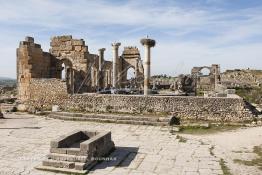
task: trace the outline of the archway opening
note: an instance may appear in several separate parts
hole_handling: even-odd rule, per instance
[[[127,71],[127,75],[125,76],[127,76],[126,81],[127,79],[127,84],[126,84],[128,88],[136,88],[136,73],[134,68],[133,67],[129,67]]]
[[[199,74],[202,76],[209,76],[211,72],[209,71],[211,70],[205,67],[204,68],[200,70]]]
[[[127,80],[130,80],[135,78],[135,69],[132,67],[130,67],[127,71]]]
[[[64,82],[66,79],[66,68],[65,63],[62,63],[62,69],[61,74],[61,78]]]

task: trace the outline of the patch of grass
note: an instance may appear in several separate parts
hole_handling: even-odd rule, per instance
[[[242,97],[243,98],[247,101],[252,103],[261,104],[262,102],[261,93],[262,95],[262,87],[248,87],[244,88],[236,88],[236,94]]]
[[[177,135],[176,138],[177,140],[178,138],[179,142],[186,143],[187,141],[187,139],[181,136]]]
[[[253,151],[253,153],[257,155],[257,158],[253,159],[248,161],[249,160],[234,159],[234,162],[237,163],[243,164],[247,166],[257,166],[261,171],[262,169],[262,146],[254,146]]]
[[[225,160],[221,158],[219,162],[220,165],[223,172],[223,175],[232,175],[230,172],[230,170],[227,166],[225,161],[223,161]]]
[[[196,92],[196,96],[204,96],[204,92],[200,90],[197,90]]]
[[[179,132],[186,134],[205,135],[203,134],[213,134],[219,132],[223,132],[237,129],[243,126],[237,125],[226,125],[222,124],[220,125],[209,125],[208,127],[204,126],[181,126]]]

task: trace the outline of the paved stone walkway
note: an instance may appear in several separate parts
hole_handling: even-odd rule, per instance
[[[49,152],[49,145],[50,141],[58,136],[76,129],[91,130],[110,130],[112,133],[112,138],[117,147],[121,147],[130,151],[130,154],[116,167],[109,163],[105,162],[98,164],[90,174],[99,175],[105,174],[114,175],[126,175],[124,174],[138,175],[142,174],[149,175],[159,174],[168,175],[198,175],[223,174],[219,163],[219,159],[214,156],[210,150],[212,146],[199,141],[196,139],[182,139],[177,137],[177,135],[171,134],[166,127],[142,126],[118,124],[83,122],[64,121],[26,114],[20,115],[12,114],[8,114],[6,119],[0,120],[0,175],[28,175],[52,175],[56,173],[39,171],[33,168],[39,165]]]

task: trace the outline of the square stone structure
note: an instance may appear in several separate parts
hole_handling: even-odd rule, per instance
[[[84,131],[78,130],[80,131],[74,131],[68,134],[63,135],[56,139],[51,141],[50,146],[50,152],[47,156],[47,160],[44,160],[40,166],[36,167],[36,169],[59,172],[78,174],[84,174],[88,172],[99,160],[103,160],[104,156],[108,155],[115,149],[114,143],[111,139],[111,132],[107,132],[105,131],[101,132],[91,131]]]

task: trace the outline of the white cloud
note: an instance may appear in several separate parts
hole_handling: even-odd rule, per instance
[[[14,0],[12,1],[0,1],[0,39],[2,41],[0,52],[1,56],[0,61],[5,63],[0,65],[0,75],[6,75],[15,76],[15,49],[18,45],[18,42],[23,39],[25,35],[30,35],[34,36],[36,41],[41,44],[45,51],[49,48],[49,39],[51,35],[70,34],[77,38],[84,38],[91,52],[96,53],[98,48],[106,47],[106,57],[111,59],[111,48],[110,43],[116,40],[122,42],[121,50],[124,46],[131,45],[135,45],[139,47],[143,56],[143,49],[139,41],[139,39],[149,33],[157,42],[156,47],[152,49],[153,53],[152,57],[152,73],[166,73],[170,74],[189,73],[193,66],[202,65],[208,65],[214,63],[220,63],[222,68],[245,67],[262,68],[262,58],[261,46],[262,38],[261,32],[262,24],[262,20],[261,7],[232,10],[234,11],[216,8],[209,9],[198,7],[191,7],[168,5],[162,5],[160,1],[130,1],[115,3],[103,0],[98,1],[84,0],[73,1],[73,0],[60,1],[50,0]],[[207,0],[210,4],[223,3],[223,0]],[[255,38],[256,42],[251,41]],[[10,63],[5,60],[11,60]]]

